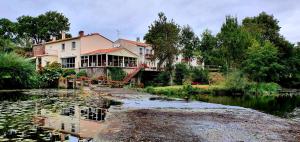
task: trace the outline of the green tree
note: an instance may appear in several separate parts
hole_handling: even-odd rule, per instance
[[[175,65],[175,77],[174,82],[178,85],[182,85],[185,79],[187,79],[187,78],[189,75],[189,68],[187,64],[183,63],[179,63]]]
[[[191,70],[191,78],[193,82],[202,83],[208,83],[208,77],[209,79],[208,74],[208,70],[203,69],[200,67],[192,67]]]
[[[278,63],[279,58],[278,57],[278,49],[271,43],[267,41],[262,45],[260,45],[258,41],[253,41],[253,45],[248,49],[247,54],[246,60],[243,63],[243,71],[249,75],[249,78],[255,81],[260,82],[276,82],[279,80],[281,73],[284,68],[285,67]]]
[[[190,62],[194,57],[196,49],[199,47],[199,43],[200,43],[199,39],[192,29],[189,25],[182,27],[180,34],[180,41],[179,41],[181,48],[182,46],[181,52],[183,56],[183,57],[187,59],[189,64],[190,64]]]
[[[32,64],[30,60],[20,56],[14,53],[0,53],[0,89],[4,89],[23,88],[28,88],[33,87],[36,83],[37,79],[36,81],[35,67],[33,63]]]
[[[38,42],[40,39],[41,41],[40,36],[38,33],[39,28],[38,25],[38,18],[30,16],[21,16],[17,18],[17,23],[18,21],[17,28],[18,36],[23,39],[27,42],[33,41],[31,42],[35,43],[39,43]]]
[[[13,43],[14,39],[15,41],[16,33],[16,23],[13,22],[8,19],[4,18],[3,18],[1,19],[0,20],[0,47],[1,47],[0,51],[3,52],[7,52],[12,51],[15,45]]]
[[[172,84],[172,76],[174,68],[173,66],[174,58],[178,53],[179,35],[180,29],[178,25],[172,20],[168,20],[164,13],[160,13],[158,14],[159,18],[158,19],[154,21],[154,23],[149,26],[149,29],[144,38],[145,41],[146,39],[146,43],[151,44],[154,51],[154,58],[159,60],[158,65],[159,69],[164,62],[166,66],[165,70],[169,73],[171,80],[170,84]]]
[[[230,67],[238,67],[245,57],[245,53],[246,49],[250,46],[250,38],[247,32],[241,28],[238,23],[236,17],[227,16],[226,19],[225,23],[222,25],[220,33],[217,34],[219,44],[221,47],[221,51],[222,55],[225,59],[225,65],[229,66]]]
[[[201,35],[200,45],[198,49],[196,50],[200,50],[202,54],[205,64],[212,65],[221,65],[222,63],[221,58],[222,60],[222,57],[220,53],[220,49],[217,45],[218,40],[217,39],[216,37],[212,35],[211,31],[210,31],[206,29]]]
[[[269,15],[265,12],[261,12],[258,16],[250,17],[245,18],[242,23],[243,23],[243,27],[250,33],[256,37],[256,40],[260,41],[262,43],[267,40],[271,42],[273,44],[279,49],[280,57],[285,57],[283,58],[289,57],[292,53],[292,51],[293,45],[288,41],[279,33],[280,31],[279,20],[275,19],[273,15]]]
[[[16,23],[13,22],[8,19],[4,18],[0,19],[0,38],[3,39],[14,39],[16,30]]]
[[[28,38],[28,37],[35,43],[41,43],[42,41],[43,40],[48,41],[50,40],[50,36],[59,37],[61,33],[61,31],[69,31],[70,25],[68,18],[66,17],[61,13],[59,13],[55,11],[49,11],[44,14],[42,14],[36,17],[28,16],[22,16],[17,19],[18,23],[18,31],[19,35],[23,38]]]
[[[168,72],[162,71],[160,72],[159,73],[154,79],[154,83],[157,84],[159,85],[157,86],[167,86],[169,84],[171,77],[170,79],[170,74]]]
[[[295,88],[300,88],[300,48],[298,47],[294,47],[296,48],[293,48],[291,56],[287,59],[286,59],[284,64],[286,68],[282,71],[284,72],[281,79],[280,80],[280,85],[281,83],[284,87]]]
[[[264,12],[263,12],[256,16],[252,17],[248,17],[243,20],[243,27],[258,41],[262,44],[266,41],[270,41],[272,44],[278,48],[278,52],[280,60],[279,59],[278,63],[285,66],[285,68],[282,72],[280,77],[280,81],[281,85],[287,86],[291,86],[292,82],[297,82],[297,71],[297,57],[294,56],[298,53],[294,53],[296,50],[293,49],[293,45],[288,41],[279,33],[280,31],[279,21],[272,15],[270,15]]]

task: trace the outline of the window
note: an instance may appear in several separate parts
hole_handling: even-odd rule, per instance
[[[149,54],[149,49],[146,49],[146,54]]]
[[[75,57],[70,57],[72,58],[64,58],[60,59],[62,60],[62,68],[75,68]]]
[[[143,48],[140,48],[140,55],[143,55]]]
[[[61,123],[61,130],[64,130],[65,128],[64,123]]]
[[[72,50],[75,50],[76,48],[76,42],[72,42]]]
[[[65,49],[65,44],[63,43],[61,47],[63,52]]]
[[[75,124],[73,122],[71,125],[71,132],[75,132]]]
[[[92,66],[96,66],[96,55],[90,55],[89,58],[89,66],[94,67]]]
[[[88,56],[81,56],[81,67],[87,67],[88,65]]]

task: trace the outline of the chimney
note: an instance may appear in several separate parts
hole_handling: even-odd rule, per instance
[[[137,37],[136,40],[138,42],[140,42],[140,37]]]
[[[56,37],[52,35],[50,35],[50,40],[52,41],[56,41]]]
[[[84,36],[84,31],[79,31],[79,35],[80,37]]]
[[[66,37],[65,31],[61,31],[61,39],[65,39]]]

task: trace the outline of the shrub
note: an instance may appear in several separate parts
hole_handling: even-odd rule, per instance
[[[189,69],[187,64],[183,63],[179,63],[175,65],[175,77],[174,82],[179,85],[182,85],[185,79],[188,78],[189,74]]]
[[[46,66],[40,71],[40,75],[41,87],[47,87],[45,88],[52,87],[57,87],[58,85],[58,81],[60,77],[61,77],[63,72],[61,68],[61,65],[59,63],[55,62],[52,63]]]
[[[23,88],[29,88],[34,87],[37,83],[37,79],[35,71],[35,67],[34,64],[32,64],[30,60],[20,56],[14,53],[1,53],[0,56],[0,89],[4,89]]]
[[[64,77],[70,76],[71,75],[75,75],[76,73],[77,72],[73,69],[64,69],[62,75]]]
[[[123,80],[126,75],[126,74],[125,70],[124,72],[122,68],[118,67],[113,67],[109,68],[109,75],[111,78],[111,80],[118,81],[119,81]]]
[[[79,78],[80,77],[87,77],[87,73],[86,70],[81,70],[75,75]]]
[[[213,72],[209,73],[209,84],[220,84],[225,81],[225,79],[222,73],[216,72]]]
[[[150,86],[149,86],[144,89],[146,93],[147,92],[152,94],[156,94],[155,93],[154,87]]]
[[[156,78],[155,76],[154,83],[158,85],[167,86],[169,84],[170,80],[170,76],[168,72],[160,72]]]
[[[281,86],[276,83],[270,82],[272,83],[253,83],[249,84],[249,86],[247,90],[248,95],[249,94],[264,95],[266,95],[277,94],[279,89],[281,89]]]
[[[193,82],[204,83],[208,83],[208,71],[199,67],[195,67],[191,69],[191,77]]]
[[[227,76],[225,80],[224,85],[227,90],[236,91],[240,91],[244,92],[248,84],[248,80],[247,79],[243,74],[242,72],[238,71],[232,71],[234,72],[230,72]]]

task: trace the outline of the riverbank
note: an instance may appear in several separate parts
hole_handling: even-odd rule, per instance
[[[188,102],[175,100],[173,101],[167,100],[149,99],[156,96],[127,89],[96,88],[92,91],[103,95],[103,97],[117,100],[123,102],[123,105],[113,106],[110,108],[105,121],[99,129],[99,133],[95,139],[99,141],[252,141],[293,141],[297,142],[300,138],[300,125],[297,121],[281,118],[263,113],[250,109],[239,107],[235,107],[223,105],[200,102]]]

